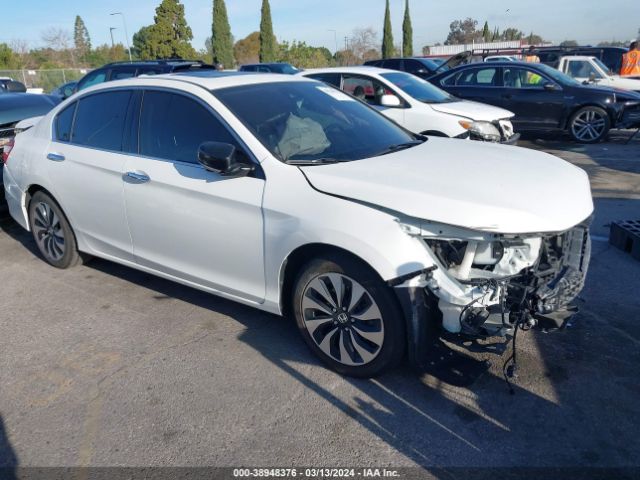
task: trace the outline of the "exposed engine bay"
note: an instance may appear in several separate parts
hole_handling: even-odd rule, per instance
[[[504,238],[492,242],[482,241],[457,241],[425,240],[448,273],[461,283],[475,288],[472,301],[462,306],[440,299],[439,307],[443,315],[443,327],[449,331],[481,336],[504,335],[513,329],[514,325],[524,322],[530,327],[560,328],[575,311],[569,305],[583,288],[590,255],[590,243],[587,226],[580,226],[561,234],[527,238]]]
[[[525,330],[537,327],[547,331],[561,329],[578,310],[571,303],[584,287],[591,251],[588,220],[579,225],[562,233],[517,235],[487,234],[440,225],[422,224],[418,227],[405,225],[405,229],[420,237],[435,257],[436,265],[424,271],[416,283],[404,282],[405,294],[400,296],[405,312],[411,320],[409,326],[414,343],[410,348],[411,360],[418,364],[429,335],[423,325],[440,320],[444,331],[467,338],[483,338],[500,336],[515,341],[518,329]]]

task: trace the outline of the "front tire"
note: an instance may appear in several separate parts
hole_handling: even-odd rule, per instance
[[[398,364],[404,355],[405,343],[405,322],[396,298],[390,287],[386,285],[372,269],[362,262],[343,254],[328,254],[310,262],[302,268],[295,283],[293,299],[293,310],[298,328],[309,347],[322,361],[338,373],[355,377],[370,378]]]
[[[611,127],[611,121],[606,111],[600,107],[592,106],[587,106],[580,109],[573,114],[569,122],[569,133],[574,140],[579,142],[588,144],[597,143],[604,139],[608,133]]]
[[[35,241],[41,254],[48,263],[57,268],[64,269],[72,267],[79,263],[81,259],[77,249],[75,236],[66,217],[57,203],[46,193],[39,191],[32,196],[29,206],[29,224]]]

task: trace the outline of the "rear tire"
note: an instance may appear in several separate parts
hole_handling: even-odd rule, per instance
[[[304,339],[313,352],[326,364],[338,373],[349,376],[365,378],[372,377],[400,363],[404,355],[406,339],[405,324],[401,309],[393,292],[369,266],[346,254],[330,253],[311,261],[302,268],[294,284],[293,309],[297,325]]]
[[[57,268],[64,269],[72,267],[81,262],[81,257],[77,249],[77,245],[74,233],[65,215],[57,203],[46,192],[38,191],[32,197],[29,206],[29,224],[35,241],[41,254],[48,263]]]
[[[606,137],[611,127],[611,121],[606,111],[600,107],[592,106],[586,106],[575,112],[570,118],[568,130],[572,138],[577,142],[589,144],[598,143]]]

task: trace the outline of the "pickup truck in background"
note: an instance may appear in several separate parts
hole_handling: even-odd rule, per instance
[[[612,73],[608,67],[598,58],[591,56],[565,56],[558,59],[557,69],[578,81],[604,86],[612,87],[640,92],[640,77],[636,78],[623,77]]]

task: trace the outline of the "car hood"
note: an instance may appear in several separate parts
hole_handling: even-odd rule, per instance
[[[640,91],[640,78],[628,78],[622,77],[618,75],[611,76],[614,83],[615,87],[620,88],[625,90]]]
[[[479,121],[492,121],[514,117],[514,113],[498,107],[487,105],[482,103],[462,100],[461,101],[433,104],[428,104],[435,110],[442,113],[455,115]]]
[[[516,234],[564,231],[580,223],[594,211],[588,178],[584,171],[563,160],[548,154],[518,147],[450,139],[431,138],[422,145],[391,154],[350,162],[301,168],[311,185],[319,191],[412,217],[481,231]]]
[[[14,123],[27,118],[44,115],[60,103],[60,99],[49,95],[25,93],[4,93],[0,95],[0,125],[5,125]]]

